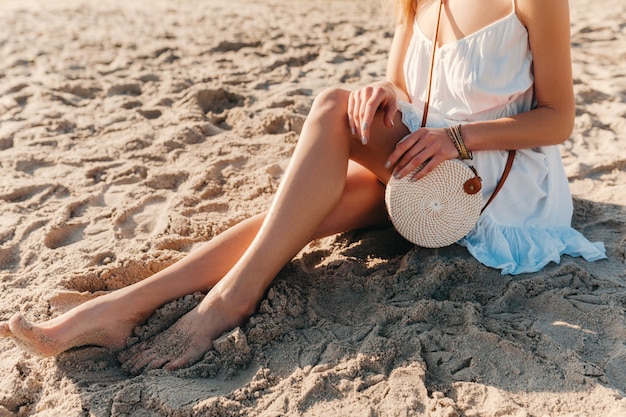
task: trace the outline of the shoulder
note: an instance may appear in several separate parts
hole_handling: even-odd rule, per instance
[[[565,22],[569,23],[569,4],[568,0],[516,0],[516,12],[520,20],[527,28],[531,29],[536,26],[549,25],[550,23]]]

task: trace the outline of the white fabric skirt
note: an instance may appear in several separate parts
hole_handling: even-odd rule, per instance
[[[518,274],[538,271],[550,262],[559,263],[562,255],[581,256],[590,261],[606,258],[604,245],[600,242],[590,242],[580,233],[571,227],[573,208],[572,199],[558,146],[547,146],[537,148],[518,150],[512,167],[504,186],[483,213],[473,229],[457,243],[465,247],[481,263],[501,270],[503,274]],[[472,163],[482,179],[483,203],[487,202],[501,177],[508,155],[508,151],[475,151]],[[412,133],[421,127],[421,113],[409,103],[399,102],[404,123]],[[445,127],[457,123],[429,114],[428,127]]]

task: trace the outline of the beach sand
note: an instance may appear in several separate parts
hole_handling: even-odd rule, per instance
[[[281,271],[251,320],[221,337],[199,363],[178,371],[156,370],[134,377],[123,373],[114,355],[98,346],[75,349],[54,358],[36,358],[18,349],[10,339],[0,339],[0,417],[17,416],[352,416],[494,417],[499,416],[626,416],[626,210],[626,4],[621,0],[607,0],[601,4],[572,0],[572,50],[577,112],[574,134],[561,148],[575,203],[574,226],[592,241],[604,241],[609,259],[591,263],[569,256],[537,273],[507,277],[478,263],[462,248],[426,249],[410,246],[391,229],[355,231],[313,242]],[[393,28],[377,0],[151,1],[0,0],[0,321],[20,310],[30,320],[43,321],[93,296],[137,282],[166,267],[233,224],[266,209],[284,171],[314,96],[326,86],[355,87],[383,78]],[[163,307],[133,334],[137,342],[166,327],[201,300],[203,294],[191,294]]]

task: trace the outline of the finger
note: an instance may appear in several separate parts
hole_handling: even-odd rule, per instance
[[[391,167],[395,167],[398,163],[401,157],[416,143],[417,139],[416,132],[412,132],[403,137],[396,145],[395,149],[389,156],[385,164],[386,169],[390,169]]]
[[[352,136],[356,135],[356,126],[354,120],[354,114],[353,116],[355,105],[355,93],[351,92],[349,96],[348,101],[347,112],[349,125],[351,132]]]
[[[366,132],[369,127],[369,123],[366,118],[366,114],[367,104],[368,103],[372,88],[370,87],[365,87],[360,91],[359,104],[358,114],[359,114],[358,122],[357,126],[359,135],[364,146],[367,142]]]
[[[385,125],[389,128],[393,128],[395,125],[395,121],[396,115],[399,109],[398,108],[397,102],[395,100],[391,100],[385,107],[384,120],[383,118]]]
[[[438,156],[433,156],[432,158],[428,159],[421,169],[415,172],[411,177],[411,181],[416,181],[424,177],[434,170],[439,164],[445,160],[445,158]]]
[[[360,137],[360,120],[361,104],[360,106],[361,98],[361,90],[357,90],[352,93],[350,97],[350,104],[349,102],[350,110],[350,114],[352,122],[351,132],[354,128],[353,135]]]
[[[415,173],[416,170],[423,170],[425,163],[436,155],[439,155],[435,161],[439,161],[446,158],[441,156],[440,148],[437,142],[428,130],[420,129],[411,135],[399,142],[396,146],[393,157],[398,157],[393,173],[396,178],[401,178],[411,173]]]
[[[362,141],[365,145],[369,141],[370,137],[370,130],[369,128],[377,112],[384,100],[385,96],[385,91],[382,87],[377,87],[372,89],[372,91],[364,107],[362,124],[363,122],[362,135]]]
[[[401,178],[412,173],[417,170],[422,169],[424,164],[429,158],[423,147],[419,143],[404,154],[396,166],[393,173],[394,177]]]

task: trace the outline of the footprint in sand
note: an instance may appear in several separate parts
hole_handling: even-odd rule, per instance
[[[138,109],[137,112],[142,116],[147,119],[151,120],[159,118],[162,114],[161,110],[156,109],[148,110]]]
[[[103,90],[99,87],[94,85],[74,84],[68,84],[58,89],[59,91],[77,96],[83,99],[93,99]]]
[[[626,360],[626,347],[618,345],[614,352],[610,355],[605,368],[606,372],[606,376],[612,386],[616,387],[623,392],[626,392],[626,371],[624,367],[624,364]]]
[[[140,107],[144,104],[140,101],[136,100],[131,100],[122,104],[121,107],[128,110]]]
[[[123,260],[118,259],[103,269],[98,268],[96,269],[91,268],[67,277],[62,283],[63,287],[72,292],[76,292],[87,295],[76,298],[81,298],[100,295],[102,291],[109,291],[122,288],[140,281],[164,269],[177,261],[180,257],[166,255],[160,258],[147,257],[147,258]],[[57,303],[68,303],[72,300],[67,300],[63,298]],[[63,307],[59,304],[59,308]]]
[[[123,95],[138,96],[142,94],[141,86],[137,83],[130,83],[126,84],[117,84],[110,87],[107,92],[107,96]]]
[[[0,137],[0,151],[9,149],[13,147],[14,146],[13,135],[11,134],[10,136],[2,137]]]
[[[10,269],[15,266],[19,258],[19,252],[18,248],[14,245],[8,245],[10,246],[0,248],[0,270],[6,270]]]
[[[64,192],[64,187],[52,184],[47,184],[34,184],[18,186],[3,193],[0,193],[0,199],[10,203],[21,203],[40,204],[52,196]]]
[[[67,223],[52,227],[50,231],[45,235],[44,244],[51,249],[55,249],[75,243],[83,239],[84,229],[88,226],[84,223]]]
[[[229,91],[222,88],[216,89],[204,89],[197,92],[195,96],[197,104],[205,114],[210,112],[218,114],[223,112],[224,110],[243,105],[244,97],[238,94]]]
[[[290,132],[300,133],[304,124],[305,116],[294,114],[290,114],[285,111],[273,114],[268,112],[265,113],[263,118],[264,126],[264,132],[268,134],[278,134]]]
[[[150,188],[157,189],[165,189],[169,190],[176,191],[181,184],[186,181],[189,175],[187,172],[181,172],[166,173],[152,176],[143,183]]]
[[[244,48],[257,48],[262,45],[260,41],[241,42],[243,41],[232,41],[224,40],[219,43],[214,47],[209,50],[209,52],[214,53],[236,52]]]
[[[54,166],[54,163],[41,158],[34,157],[24,158],[25,159],[15,161],[14,166],[15,166],[15,170],[23,172],[28,174],[33,175],[36,170],[39,169]]]
[[[156,230],[164,230],[167,225],[168,215],[167,199],[163,196],[152,196],[134,206],[125,208],[119,213],[114,221],[116,228],[116,234],[120,237],[129,237],[136,236],[140,234],[151,234]]]
[[[0,395],[0,415],[5,416],[15,416],[22,415],[23,410],[30,410],[38,403],[42,394],[45,377],[41,373],[40,369],[36,367],[32,367],[27,360],[22,358],[4,368],[7,372],[2,376],[3,384],[2,395]]]
[[[209,89],[211,88],[202,88],[191,92],[183,99],[183,103],[190,105],[200,111],[203,116],[209,116],[211,119],[218,115],[223,115],[226,110],[243,105],[245,98],[238,94],[232,92],[223,88]]]
[[[144,180],[147,176],[147,168],[141,165],[128,166],[117,163],[96,166],[88,170],[85,176],[91,179],[96,183],[103,181],[113,185],[133,184]],[[134,142],[134,144],[126,147],[140,149],[147,146],[147,144],[143,142]]]

